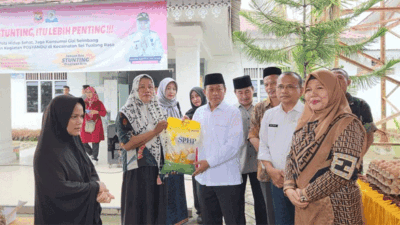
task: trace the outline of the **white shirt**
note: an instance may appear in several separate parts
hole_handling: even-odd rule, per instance
[[[201,125],[201,133],[202,137],[201,144],[198,149],[198,160],[206,160],[210,166],[205,172],[196,176],[195,178],[201,185],[212,186],[216,186],[237,185],[242,183],[241,169],[239,159],[239,151],[243,141],[243,129],[241,115],[239,109],[229,105],[223,102],[212,111],[211,110],[209,104],[207,104],[197,109],[193,117],[193,121],[198,121]]]
[[[287,113],[283,110],[281,104],[273,108],[266,111],[264,115],[261,123],[260,134],[260,143],[258,157],[259,160],[263,160],[271,162],[274,168],[281,170],[285,170],[286,160],[287,156],[290,150],[292,139],[293,134],[297,125],[297,123],[304,109],[304,104],[298,101],[294,108]]]

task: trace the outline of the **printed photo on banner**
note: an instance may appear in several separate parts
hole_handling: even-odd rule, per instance
[[[129,36],[130,41],[134,44],[132,45],[128,54],[129,62],[133,64],[140,63],[138,64],[147,63],[160,63],[164,53],[164,49],[161,42],[159,35],[156,31],[151,30],[151,21],[148,13],[142,12],[137,15],[136,22],[136,32],[135,32]]]
[[[60,5],[44,7],[33,7],[1,8],[0,27],[0,73],[62,72],[128,71],[157,70],[164,70],[168,69],[167,50],[167,8],[165,0],[157,2],[135,2],[94,4],[88,5]],[[8,23],[12,20],[13,24]]]

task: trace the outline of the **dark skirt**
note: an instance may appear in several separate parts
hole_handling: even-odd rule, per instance
[[[166,185],[157,185],[158,168],[153,166],[146,166],[124,172],[123,177],[121,200],[121,222],[123,225],[140,224],[166,224],[166,208],[167,192]]]
[[[187,206],[185,189],[184,178],[184,174],[169,174],[164,181],[168,191],[168,195],[167,199],[168,203],[167,208],[167,213],[166,224],[170,225],[173,224],[181,224],[188,221],[188,210]]]

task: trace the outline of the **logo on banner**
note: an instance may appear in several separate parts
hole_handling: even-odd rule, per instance
[[[48,11],[46,20],[44,21],[47,23],[51,23],[58,22],[58,19],[57,19],[55,10],[52,10]]]
[[[37,23],[42,23],[43,21],[43,12],[34,12],[34,22]]]
[[[76,49],[76,50],[66,53],[61,53],[57,54],[57,59],[53,61],[54,63],[59,65],[61,67],[70,69],[74,69],[85,68],[91,65],[94,61],[96,57],[96,56],[90,49],[84,50],[80,49]]]

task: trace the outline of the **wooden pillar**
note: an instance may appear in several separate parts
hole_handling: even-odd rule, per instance
[[[382,77],[381,80],[381,119],[385,119],[386,117],[386,81],[385,77]],[[384,34],[381,38],[380,43],[380,59],[383,64],[385,64],[386,49],[385,36]],[[385,26],[384,19],[385,21],[385,11],[381,11],[380,14],[380,23],[382,27]],[[386,126],[386,122],[382,124],[382,128],[381,128],[385,133],[387,128]],[[385,2],[383,1],[380,2],[380,7],[384,8],[385,6]],[[382,140],[382,135],[381,138]]]
[[[340,12],[341,5],[341,1],[339,1],[339,2],[336,6],[336,4],[332,6],[332,16],[331,20],[337,19],[341,17],[340,16],[341,10]],[[334,68],[338,68],[339,66],[339,58],[337,55],[334,60]],[[338,34],[336,37],[335,37],[337,41],[340,41],[340,38]]]

